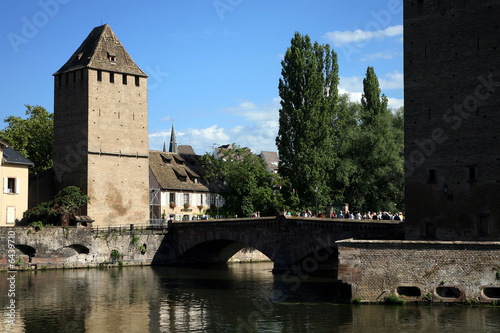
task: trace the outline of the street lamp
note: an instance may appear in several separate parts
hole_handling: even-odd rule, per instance
[[[316,197],[316,212],[315,214],[317,218],[318,216],[318,188],[316,185],[315,189]]]

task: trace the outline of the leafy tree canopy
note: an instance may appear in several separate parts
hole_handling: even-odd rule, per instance
[[[29,105],[25,105],[27,109],[25,114],[28,116],[25,120],[21,117],[9,116],[3,120],[8,124],[6,128],[0,131],[0,139],[9,143],[16,150],[24,156],[34,162],[34,167],[30,169],[30,173],[40,172],[48,169],[52,167],[53,136],[54,129],[53,120],[53,114],[48,112],[44,107],[38,105],[34,106]]]
[[[267,171],[266,166],[262,158],[252,153],[247,149],[233,144],[231,148],[219,151],[219,156],[207,153],[201,158],[201,162],[206,171],[205,177],[207,181],[223,183],[227,184],[231,190],[227,193],[222,193],[226,201],[227,209],[239,216],[251,217],[255,211],[260,211],[262,216],[269,215],[273,215],[277,213],[282,203],[281,196],[274,191],[275,186],[279,181],[279,176],[271,174]]]
[[[279,131],[276,139],[280,160],[279,171],[282,176],[290,181],[294,190],[303,206],[313,206],[315,201],[317,187],[320,204],[325,204],[331,200],[332,189],[329,183],[330,174],[337,161],[334,147],[332,122],[337,118],[338,86],[339,82],[337,56],[328,44],[322,46],[316,42],[312,44],[308,35],[304,36],[297,32],[291,40],[291,45],[286,52],[282,64],[282,77],[279,81],[279,92],[281,99],[281,108],[279,112]]]

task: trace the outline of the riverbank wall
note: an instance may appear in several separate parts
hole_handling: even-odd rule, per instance
[[[105,228],[98,230],[93,230],[85,228],[43,227],[14,227],[0,229],[0,271],[34,269],[71,268],[99,267],[112,265],[135,266],[151,265],[158,261],[158,253],[167,234],[167,229],[155,229]],[[252,248],[244,248],[233,256],[229,263],[246,262],[269,261],[267,257],[260,252]]]
[[[166,234],[166,230],[135,230],[118,228],[95,231],[86,228],[42,227],[14,227],[12,228],[1,228],[0,233],[0,270],[27,269],[97,267],[104,265],[150,265]]]
[[[338,246],[339,258],[338,279],[351,286],[352,298],[368,302],[381,302],[388,296],[392,294],[409,301],[446,302],[480,302],[485,303],[500,302],[500,242],[456,242],[434,241],[398,241],[356,240],[350,239],[335,242]]]

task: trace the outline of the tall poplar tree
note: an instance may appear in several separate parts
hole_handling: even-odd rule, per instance
[[[403,192],[403,160],[402,156],[403,146],[401,130],[397,124],[396,117],[388,107],[387,97],[381,93],[379,82],[373,67],[368,67],[363,84],[363,92],[359,117],[359,130],[353,142],[352,157],[355,170],[350,177],[350,182],[345,193],[345,198],[350,204],[353,209],[365,211],[370,210],[402,210]]]
[[[335,118],[338,96],[338,86],[339,82],[337,56],[328,44],[322,46],[316,42],[312,44],[309,36],[296,32],[282,62],[282,77],[279,81],[279,94],[281,98],[281,108],[279,112],[279,131],[276,139],[280,160],[279,171],[282,176],[290,181],[303,206],[314,207],[316,196],[320,205],[324,205],[331,200],[332,191],[329,180],[336,161],[333,145],[333,128],[332,123]]]

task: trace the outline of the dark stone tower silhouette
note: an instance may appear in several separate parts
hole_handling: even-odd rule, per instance
[[[405,165],[406,197],[406,239],[471,240],[500,240],[500,34],[500,0],[471,1],[467,0],[409,0],[404,2]]]

